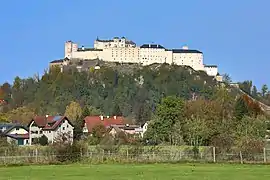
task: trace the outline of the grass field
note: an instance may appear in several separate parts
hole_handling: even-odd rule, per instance
[[[179,180],[177,179],[190,180],[260,180],[270,180],[270,167],[266,165],[233,165],[225,164],[227,165],[215,164],[155,164],[139,165],[105,165],[107,164],[100,165],[79,165],[74,165],[36,166],[6,167],[0,167],[0,180],[46,180],[50,178],[61,180],[133,180]]]

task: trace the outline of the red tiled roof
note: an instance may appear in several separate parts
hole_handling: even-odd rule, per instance
[[[34,121],[37,125],[38,127],[42,127],[44,131],[45,130],[52,130],[56,128],[64,119],[65,119],[69,120],[64,116],[47,116],[49,117],[41,116],[36,116],[36,118],[35,116],[31,122]]]
[[[88,132],[92,132],[92,130],[95,126],[100,124],[105,126],[106,127],[110,127],[112,125],[123,125],[125,124],[125,120],[124,117],[120,116],[119,117],[113,116],[108,118],[105,116],[104,116],[102,121],[100,116],[87,116],[84,120],[86,124],[86,126],[88,130]]]
[[[4,99],[0,99],[0,105],[4,104],[8,104],[7,103]]]

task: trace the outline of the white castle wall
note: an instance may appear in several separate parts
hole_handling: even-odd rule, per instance
[[[181,49],[176,49],[168,50],[159,45],[149,45],[149,47],[146,45],[139,47],[133,42],[124,38],[115,38],[111,40],[101,40],[97,39],[94,43],[94,48],[78,48],[78,44],[68,41],[65,44],[65,57],[72,59],[78,58],[79,59],[100,59],[105,61],[130,63],[141,63],[144,65],[149,65],[155,63],[165,63],[190,66],[195,70],[201,70],[205,71],[210,76],[217,76],[218,72],[217,66],[204,66],[203,59],[203,53],[199,51],[195,50],[189,50],[188,47],[184,47]]]

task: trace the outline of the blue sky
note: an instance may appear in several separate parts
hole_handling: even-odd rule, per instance
[[[270,0],[228,0],[224,1],[208,0],[135,0],[68,0],[16,0],[14,1],[2,1],[0,8],[0,54],[1,70],[0,83],[7,81],[12,82],[15,76],[26,77],[32,76],[36,73],[42,74],[47,67],[49,62],[55,59],[61,59],[64,55],[64,42],[69,39],[86,46],[92,46],[94,39],[98,36],[102,38],[110,38],[116,36],[124,36],[133,40],[138,44],[154,42],[159,43],[168,48],[179,48],[186,44],[193,49],[204,51],[204,63],[209,64],[218,64],[220,73],[228,73],[235,81],[252,80],[258,87],[265,83],[270,85],[270,79],[268,75],[270,64],[269,50],[270,34],[269,12]]]

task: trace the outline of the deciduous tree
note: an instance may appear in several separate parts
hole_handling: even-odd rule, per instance
[[[80,118],[82,114],[82,109],[79,103],[72,101],[66,108],[65,114],[71,122],[76,123],[77,120],[80,120]]]

